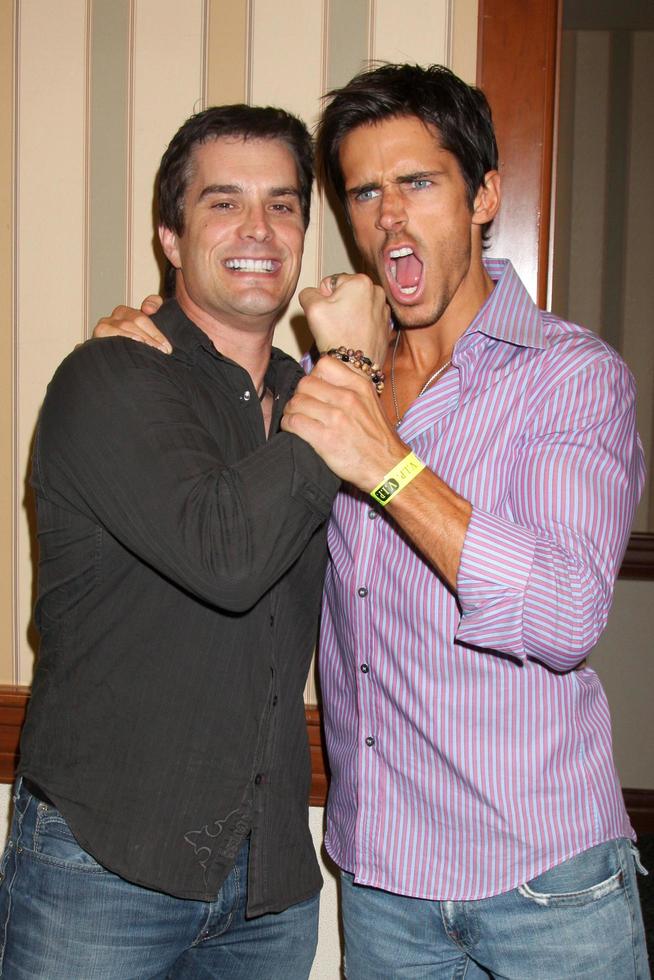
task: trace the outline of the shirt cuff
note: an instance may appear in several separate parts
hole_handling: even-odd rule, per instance
[[[320,518],[327,518],[330,514],[333,501],[341,485],[341,480],[327,466],[309,444],[294,435],[287,434],[291,442],[294,470],[292,486],[292,496],[303,498]]]
[[[523,630],[524,598],[534,563],[536,544],[535,536],[526,529],[489,513],[473,509],[461,556],[457,582],[457,592],[462,611],[462,617],[455,637],[458,642],[510,654],[522,660],[526,659]]]

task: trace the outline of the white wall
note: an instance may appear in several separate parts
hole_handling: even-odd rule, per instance
[[[606,630],[590,658],[590,664],[598,673],[606,690],[613,721],[613,743],[616,765],[623,787],[650,789],[654,788],[654,712],[653,708],[654,674],[654,657],[652,653],[652,638],[654,634],[654,581],[619,580],[616,585],[614,603]]]

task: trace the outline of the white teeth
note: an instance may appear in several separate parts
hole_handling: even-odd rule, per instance
[[[389,256],[391,259],[395,259],[407,256],[413,254],[413,250],[408,247],[404,247],[396,249],[389,251]]]
[[[274,271],[274,265],[273,260],[267,259],[234,258],[225,260],[225,266],[230,269],[237,271],[243,271],[259,273]]]
[[[401,287],[400,285],[399,289],[403,295],[410,295],[414,294],[417,290],[418,286],[406,287]]]

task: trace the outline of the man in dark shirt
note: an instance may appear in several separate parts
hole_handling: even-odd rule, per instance
[[[278,429],[282,411],[302,371],[293,359],[271,347],[274,326],[294,291],[300,268],[313,177],[311,143],[303,123],[281,110],[236,106],[208,110],[186,121],[163,156],[158,185],[161,242],[175,279],[175,300],[166,301],[155,320],[172,347],[172,357],[121,338],[89,342],[63,361],[48,389],[35,442],[32,480],[38,507],[40,558],[36,621],[41,634],[40,655],[22,741],[13,826],[1,869],[2,974],[14,980],[135,977],[307,977],[315,951],[320,876],[306,819],[310,771],[302,695],[313,647],[325,562],[324,525],[339,482],[308,445]]]

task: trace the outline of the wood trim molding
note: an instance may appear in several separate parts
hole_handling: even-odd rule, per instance
[[[323,736],[320,709],[315,705],[306,705],[305,710],[311,758],[312,775],[309,802],[311,806],[324,806],[326,802],[329,778],[329,771]]]
[[[654,833],[654,789],[635,789],[623,788],[623,795],[626,807],[633,827],[638,835]]]
[[[13,782],[18,753],[20,733],[24,719],[30,692],[28,687],[0,685],[0,784]],[[324,746],[320,711],[317,705],[307,705],[305,711],[311,758],[312,777],[309,804],[313,806],[325,806],[329,777],[328,763]],[[654,833],[654,789],[624,789],[623,793],[631,821],[637,833]]]
[[[620,578],[637,579],[654,579],[654,534],[633,532],[631,535],[619,575]]]
[[[26,687],[0,685],[0,783],[12,783],[17,762],[20,734],[24,720],[30,689]]]

